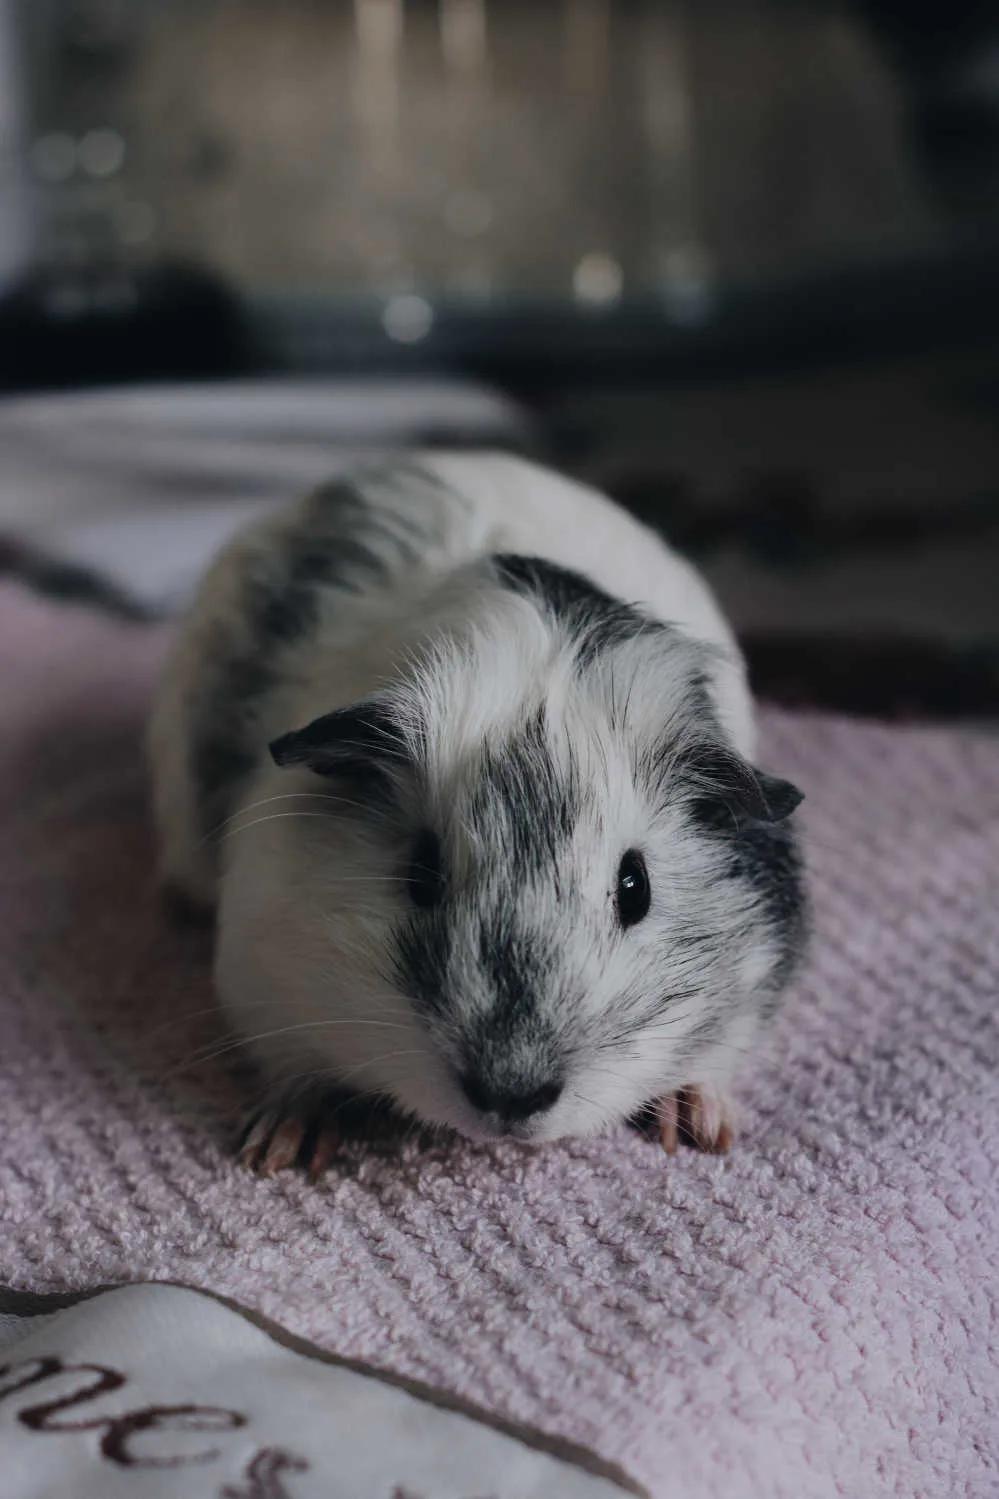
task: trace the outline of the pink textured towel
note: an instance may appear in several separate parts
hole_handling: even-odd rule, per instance
[[[729,1158],[666,1157],[630,1132],[538,1150],[416,1143],[352,1144],[318,1187],[292,1175],[263,1183],[233,1167],[225,1136],[242,1095],[231,1055],[198,1061],[217,1041],[202,939],[170,929],[154,899],[139,730],[163,636],[0,589],[0,997],[2,1019],[0,1280],[39,1292],[148,1278],[172,1279],[226,1294],[329,1348],[453,1390],[502,1414],[578,1441],[621,1463],[660,1499],[999,1494],[999,1170],[999,926],[999,740],[951,732],[886,729],[831,719],[767,716],[766,759],[801,784],[818,929],[810,963],[783,1015],[768,1059],[747,1086],[744,1132]]]

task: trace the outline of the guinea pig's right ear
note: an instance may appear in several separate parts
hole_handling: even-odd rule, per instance
[[[687,754],[686,771],[691,783],[700,793],[702,810],[722,809],[738,823],[747,822],[778,823],[789,817],[803,799],[803,793],[790,782],[763,772],[750,764],[728,746],[715,742],[706,742]]]
[[[360,793],[383,797],[394,789],[399,772],[410,763],[409,750],[397,723],[383,700],[369,698],[322,716],[301,729],[282,735],[269,745],[270,754],[278,767],[303,766],[320,775],[349,781]]]

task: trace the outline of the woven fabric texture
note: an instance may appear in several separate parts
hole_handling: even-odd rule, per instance
[[[631,1131],[536,1150],[390,1138],[350,1144],[317,1186],[291,1174],[262,1182],[234,1167],[229,1143],[248,1080],[212,1014],[205,937],[171,927],[155,899],[140,734],[163,633],[40,602],[12,586],[0,591],[0,1281],[42,1292],[153,1278],[183,1282],[230,1296],[327,1348],[454,1391],[501,1414],[584,1444],[620,1463],[659,1499],[996,1495],[999,1491],[999,922],[999,739],[950,731],[884,728],[828,718],[765,714],[765,762],[799,782],[816,926],[811,956],[761,1061],[745,1082],[743,1131],[729,1157],[665,1156]]]

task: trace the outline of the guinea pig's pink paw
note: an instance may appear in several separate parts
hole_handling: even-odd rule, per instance
[[[675,1154],[681,1140],[709,1153],[726,1153],[733,1141],[733,1109],[728,1094],[713,1083],[688,1086],[660,1099],[656,1105],[661,1144],[668,1155]]]
[[[285,1169],[301,1166],[313,1182],[331,1164],[340,1141],[339,1133],[333,1124],[308,1112],[284,1108],[267,1108],[252,1117],[243,1136],[239,1152],[239,1163],[266,1179]]]

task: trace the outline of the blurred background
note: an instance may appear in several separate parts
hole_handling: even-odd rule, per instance
[[[154,605],[183,592],[196,561],[237,521],[361,451],[405,441],[498,443],[534,453],[605,487],[701,561],[744,635],[759,688],[780,699],[881,713],[996,714],[999,703],[999,4],[856,0],[0,0],[0,519],[9,558],[45,554],[98,568]]]

